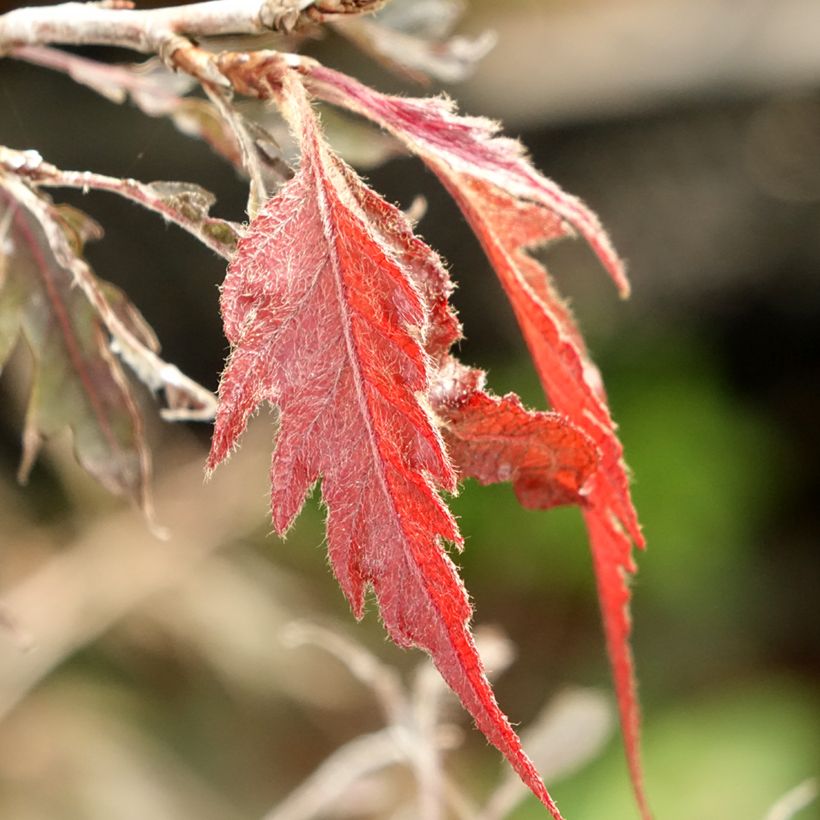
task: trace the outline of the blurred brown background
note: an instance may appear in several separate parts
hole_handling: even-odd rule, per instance
[[[551,269],[572,303],[605,379],[635,479],[635,499],[650,543],[634,587],[635,648],[645,715],[645,761],[649,798],[660,820],[745,820],[763,817],[779,797],[818,771],[818,466],[820,458],[820,7],[816,0],[507,0],[472,0],[459,32],[497,31],[498,43],[469,81],[447,89],[467,112],[497,117],[528,145],[538,167],[596,209],[630,267],[634,297],[622,304],[587,250],[572,242],[548,250]],[[158,515],[174,534],[167,544],[154,541],[138,515],[104,494],[75,467],[67,440],[48,446],[26,489],[14,484],[25,390],[23,361],[0,379],[0,598],[15,627],[0,634],[0,817],[17,819],[262,818],[342,745],[384,726],[372,692],[327,652],[282,640],[295,619],[321,623],[362,644],[410,680],[420,657],[385,643],[375,612],[356,626],[326,565],[320,510],[314,499],[285,543],[269,535],[265,496],[273,417],[260,414],[237,456],[202,487],[207,427],[153,427]],[[525,513],[507,488],[467,486],[453,503],[468,541],[459,562],[476,606],[476,624],[501,626],[518,653],[496,688],[506,712],[525,729],[546,701],[569,686],[610,690],[585,538],[577,510]],[[218,194],[218,215],[243,220],[244,184],[205,147],[130,106],[116,106],[62,76],[8,60],[0,62],[0,144],[37,150],[59,167],[125,176],[196,181]],[[56,192],[102,221],[108,237],[88,250],[97,273],[123,286],[156,329],[169,361],[214,388],[226,349],[216,312],[221,262],[186,236],[117,198]],[[462,358],[488,369],[495,391],[516,390],[532,405],[544,405],[514,322],[481,252],[452,203],[415,161],[399,158],[366,172],[374,187],[405,206],[421,192],[430,204],[418,230],[451,264],[466,335]],[[614,734],[588,765],[549,786],[569,820],[635,818],[618,738]],[[352,785],[327,808],[275,817],[419,817],[410,773],[399,765]],[[481,802],[500,778],[501,762],[449,705],[443,713],[464,730],[444,763],[468,800]],[[421,93],[387,74],[334,33],[308,50],[382,89]],[[510,817],[544,816],[525,800]],[[109,50],[82,52],[103,59],[133,59]],[[820,817],[816,802],[795,817]]]

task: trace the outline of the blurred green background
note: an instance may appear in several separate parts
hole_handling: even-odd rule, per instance
[[[820,415],[820,8],[815,0],[733,4],[709,0],[537,0],[497,3],[470,2],[460,31],[497,30],[499,43],[467,82],[447,89],[468,112],[503,118],[508,132],[524,139],[538,167],[597,211],[628,263],[635,296],[622,304],[587,250],[572,242],[547,250],[549,267],[572,304],[604,377],[634,477],[634,496],[649,544],[634,585],[634,646],[643,702],[647,790],[658,820],[745,820],[762,817],[785,792],[817,773],[820,758],[818,602]],[[48,446],[26,489],[14,483],[25,394],[25,354],[0,380],[0,598],[14,627],[0,638],[0,818],[257,818],[278,804],[337,747],[382,725],[372,694],[326,653],[283,645],[281,632],[291,620],[310,619],[339,630],[409,676],[420,659],[385,642],[374,610],[357,626],[331,576],[324,555],[321,511],[314,499],[284,543],[269,534],[265,479],[274,418],[262,412],[241,450],[207,488],[200,479],[209,430],[152,424],[159,518],[174,533],[168,544],[155,543],[137,514],[102,494],[73,464],[66,440]],[[509,486],[482,488],[468,482],[453,503],[468,544],[457,559],[476,608],[475,623],[500,627],[516,648],[516,659],[496,684],[501,705],[523,729],[550,697],[572,685],[610,690],[585,535],[577,509],[535,513],[519,509]],[[0,145],[36,149],[59,167],[127,176],[195,181],[218,193],[218,215],[243,219],[244,184],[200,143],[187,140],[168,123],[110,103],[61,76],[7,60],[0,63]],[[123,286],[154,326],[169,361],[214,388],[226,350],[217,314],[220,261],[153,216],[106,195],[59,194],[103,222],[108,238],[88,250],[98,274]],[[495,392],[516,391],[532,406],[546,406],[509,310],[477,244],[451,202],[413,160],[397,159],[366,172],[374,187],[405,207],[420,192],[430,204],[418,230],[450,262],[466,336],[461,358],[487,369]],[[636,818],[617,733],[592,762],[549,787],[569,820]],[[414,817],[411,782],[398,769],[385,781],[365,781],[316,817]],[[476,802],[490,793],[502,770],[498,757],[452,708],[446,715],[465,729],[459,748],[444,757],[454,778]],[[415,93],[331,33],[308,50],[384,89]],[[532,799],[510,817],[544,817]],[[131,59],[125,52],[86,51],[107,59]],[[820,817],[817,802],[795,817]]]

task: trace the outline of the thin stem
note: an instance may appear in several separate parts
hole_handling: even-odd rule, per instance
[[[230,90],[226,91],[220,86],[209,83],[203,83],[203,88],[224,122],[228,125],[239,148],[242,160],[242,165],[250,180],[247,212],[250,219],[254,219],[268,198],[262,169],[256,154],[257,150],[253,138],[249,132],[241,115],[233,105],[228,97]]]
[[[149,84],[152,95],[161,94],[168,98],[177,99],[178,95],[168,87],[168,83],[161,83],[136,72],[132,67],[108,64],[89,59],[76,54],[45,46],[22,45],[10,48],[7,53],[12,58],[64,73],[78,82],[86,84],[116,102],[121,102],[125,99],[126,93],[143,92]]]
[[[442,816],[442,762],[437,740],[437,732],[439,724],[439,702],[443,684],[440,675],[430,664],[424,663],[419,668],[413,690],[413,703],[418,752],[413,760],[419,791],[419,805],[420,815],[431,820],[439,820]]]
[[[262,820],[307,820],[317,817],[344,797],[349,788],[363,778],[403,761],[403,754],[393,738],[393,730],[389,727],[370,734],[360,736],[339,748],[329,757],[298,787],[281,803],[266,814]]]
[[[230,261],[239,232],[239,227],[228,221],[208,216],[206,211],[213,201],[213,197],[197,186],[180,183],[166,192],[159,183],[145,184],[133,179],[121,179],[91,172],[64,171],[44,161],[35,152],[18,152],[0,146],[0,170],[6,169],[41,187],[62,187],[78,189],[86,192],[90,189],[111,192],[135,202],[174,223],[191,234],[217,254]]]

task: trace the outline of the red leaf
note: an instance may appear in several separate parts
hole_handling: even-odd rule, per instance
[[[346,76],[313,63],[307,67],[311,89],[321,97],[363,115],[392,132],[431,167],[456,200],[478,236],[507,293],[523,331],[544,388],[554,408],[584,430],[599,448],[603,459],[587,488],[588,505],[584,513],[589,532],[607,642],[619,703],[627,756],[638,803],[644,816],[650,817],[642,786],[639,746],[639,719],[634,672],[628,641],[630,630],[626,574],[636,571],[631,555],[632,541],[642,548],[644,543],[630,496],[628,477],[598,371],[589,359],[570,312],[553,291],[545,270],[525,251],[577,230],[592,246],[624,296],[629,290],[623,268],[597,218],[579,201],[542,176],[528,163],[519,142],[496,136],[497,126],[486,119],[457,116],[447,99],[409,99],[380,94]]]
[[[453,287],[439,256],[413,233],[404,214],[389,205],[345,166],[338,164],[352,192],[380,237],[404,263],[423,296],[430,312],[424,347],[437,369],[429,393],[431,404],[437,416],[445,423],[442,432],[451,458],[462,476],[477,478],[484,485],[511,481],[522,505],[530,509],[544,509],[561,504],[584,504],[581,489],[598,464],[597,448],[585,434],[558,413],[543,413],[527,410],[513,393],[502,398],[486,393],[484,371],[464,366],[449,354],[450,348],[461,336],[461,328],[449,302]]]
[[[538,202],[575,229],[588,241],[612,276],[622,294],[628,296],[629,286],[622,265],[598,219],[580,200],[567,194],[558,185],[539,174],[525,157],[521,144],[515,140],[496,136],[498,125],[486,118],[457,116],[451,101],[445,97],[431,98],[405,98],[382,94],[339,72],[311,62],[307,67],[310,88],[321,98],[361,114],[390,131],[427,162],[445,162],[453,174],[464,174],[526,201]]]
[[[442,430],[449,454],[461,475],[475,478],[485,485],[511,481],[522,505],[529,509],[544,509],[561,504],[585,504],[580,490],[598,465],[598,451],[589,437],[559,414],[530,411],[523,407],[518,397],[512,394],[500,398],[485,392],[486,375],[481,370],[466,367],[449,355],[450,348],[461,336],[461,328],[449,302],[453,286],[437,254],[413,234],[403,214],[389,205],[345,168],[352,192],[382,238],[405,263],[431,311],[424,348],[437,367],[429,395],[433,410],[444,423]]]
[[[445,423],[443,434],[449,453],[462,475],[475,478],[483,485],[510,481],[521,504],[528,509],[544,509],[563,504],[586,504],[582,489],[598,465],[598,451],[591,439],[560,414],[526,410],[517,395],[509,394],[500,399],[484,391],[485,374],[481,370],[469,369],[452,360],[439,375],[431,393],[433,407]]]
[[[273,522],[282,534],[297,515],[310,488],[321,476],[323,497],[328,509],[328,541],[332,567],[357,617],[362,615],[365,588],[373,586],[388,633],[399,645],[424,647],[488,739],[506,755],[521,777],[557,819],[559,813],[492,693],[467,626],[471,611],[464,589],[441,541],[462,542],[456,524],[436,490],[454,490],[456,479],[433,419],[418,397],[429,389],[429,359],[422,348],[442,329],[432,320],[427,301],[444,287],[436,255],[409,233],[402,214],[368,190],[325,144],[297,75],[285,73],[278,99],[300,142],[303,154],[299,172],[263,209],[239,244],[222,292],[222,311],[232,351],[220,385],[220,403],[208,467],[213,470],[234,446],[251,413],[265,400],[279,407],[280,425],[271,468]]]

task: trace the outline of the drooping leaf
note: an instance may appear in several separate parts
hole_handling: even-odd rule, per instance
[[[445,97],[407,98],[382,94],[341,73],[325,67],[313,61],[303,61],[310,89],[320,98],[356,112],[381,125],[396,136],[427,163],[447,164],[451,174],[473,179],[505,192],[525,202],[537,203],[576,230],[590,243],[623,295],[628,295],[629,287],[622,265],[598,219],[583,203],[540,174],[527,159],[520,143],[513,139],[497,136],[498,124],[484,118],[456,115],[452,101]]]
[[[158,341],[135,307],[120,290],[96,277],[82,256],[84,242],[102,235],[99,225],[77,209],[53,205],[32,183],[99,187],[126,195],[203,236],[214,249],[228,256],[236,238],[232,225],[207,216],[208,194],[199,188],[168,183],[151,185],[88,174],[64,174],[42,160],[36,152],[19,152],[0,147],[0,186],[8,224],[2,249],[4,277],[0,277],[0,365],[7,357],[21,332],[32,347],[36,365],[24,442],[23,477],[35,459],[40,440],[67,426],[72,427],[78,461],[110,490],[131,495],[151,519],[152,511],[147,486],[150,462],[142,437],[142,422],[116,357],[125,361],[137,377],[155,393],[163,393],[167,405],[161,412],[166,419],[213,419],[216,397],[160,357]]]
[[[482,485],[511,482],[520,503],[527,509],[545,509],[564,504],[586,504],[582,489],[598,465],[598,452],[593,442],[577,427],[559,414],[527,410],[516,395],[494,396],[485,390],[485,375],[482,371],[465,367],[451,358],[437,376],[430,394],[433,408],[444,423],[442,432],[449,453],[461,475],[477,479]]]
[[[426,303],[430,315],[423,344],[433,366],[433,377],[428,393],[431,406],[440,421],[449,455],[461,476],[475,478],[483,484],[511,482],[522,505],[530,509],[546,509],[556,505],[585,503],[581,490],[598,465],[597,447],[581,430],[558,413],[541,413],[525,409],[516,395],[500,398],[487,392],[484,371],[464,366],[450,355],[450,349],[461,336],[461,328],[449,300],[453,289],[449,276],[438,255],[414,234],[405,215],[390,206],[341,164],[351,192],[384,243],[404,262]]]
[[[282,534],[300,511],[307,492],[321,477],[331,565],[357,617],[362,615],[366,587],[373,587],[386,629],[397,644],[424,648],[489,740],[497,746],[556,819],[561,816],[494,698],[469,631],[470,604],[443,542],[462,543],[457,526],[436,490],[454,490],[456,478],[433,418],[422,397],[430,389],[430,360],[423,350],[432,340],[437,324],[429,305],[436,288],[433,252],[411,234],[404,215],[369,191],[326,145],[297,75],[286,71],[276,97],[302,146],[300,171],[263,209],[240,241],[222,290],[222,311],[232,351],[220,384],[220,402],[208,466],[212,471],[233,449],[252,412],[265,400],[279,408],[279,428],[271,466],[273,523]]]
[[[0,172],[0,221],[8,223],[0,245],[4,274],[0,283],[0,364],[1,368],[20,334],[25,338],[34,356],[34,373],[26,417],[20,477],[24,480],[35,460],[41,441],[69,427],[73,432],[75,455],[82,466],[111,492],[129,495],[150,515],[149,479],[150,458],[143,439],[142,421],[119,364],[109,349],[106,329],[83,291],[75,286],[73,273],[56,256],[52,242],[59,232],[66,244],[81,241],[82,234],[76,232],[60,212],[18,180]]]
[[[60,205],[60,223],[67,222],[82,241],[72,247],[62,230],[55,229],[50,214],[53,208],[45,198],[35,196],[31,203],[48,234],[51,250],[59,264],[63,265],[83,292],[110,335],[110,348],[152,392],[164,395],[166,406],[159,412],[168,421],[192,420],[209,421],[215,416],[216,400],[213,394],[159,356],[159,343],[136,309],[121,292],[97,279],[82,257],[80,245],[87,239],[102,236],[98,226],[89,232],[90,219],[80,212]],[[17,178],[23,192],[29,190],[22,181],[35,185],[100,190],[115,193],[161,215],[195,236],[204,244],[228,260],[232,256],[239,233],[239,225],[211,216],[209,212],[214,202],[214,195],[199,186],[181,182],[158,182],[147,184],[131,179],[121,179],[88,172],[63,171],[48,163],[35,151],[16,151],[0,145],[0,173],[5,171],[10,179]]]
[[[153,58],[139,65],[113,65],[92,60],[73,53],[45,46],[22,45],[11,48],[10,56],[32,64],[63,72],[76,82],[86,86],[112,102],[122,104],[130,97],[138,107],[150,116],[164,115],[174,107],[179,99],[194,88],[195,82],[191,77],[173,72],[158,59]]]
[[[518,142],[497,136],[497,125],[485,119],[457,116],[449,100],[401,98],[378,93],[340,73],[311,62],[304,65],[312,90],[322,98],[356,112],[384,126],[426,162],[455,198],[480,240],[508,295],[526,340],[545,391],[554,408],[587,433],[601,451],[602,462],[587,487],[585,518],[590,538],[606,637],[618,698],[628,761],[638,802],[645,817],[650,816],[643,791],[639,749],[639,717],[633,664],[629,647],[628,574],[636,571],[631,555],[632,544],[645,545],[632,503],[621,447],[608,408],[599,373],[588,356],[572,316],[553,289],[546,272],[526,251],[577,231],[587,240],[624,295],[628,295],[628,284],[622,266],[597,218],[579,201],[539,174],[527,160]]]
[[[430,404],[441,423],[449,455],[461,476],[475,478],[483,484],[511,482],[523,506],[532,509],[544,509],[561,504],[585,504],[581,490],[598,465],[597,447],[581,430],[558,413],[541,413],[524,408],[517,396],[511,395],[500,398],[487,392],[484,371],[464,366],[450,355],[450,349],[461,336],[461,328],[449,300],[453,289],[449,276],[438,255],[414,234],[405,215],[390,206],[341,164],[340,171],[345,174],[348,187],[381,239],[406,266],[426,303],[430,315],[423,344],[433,366],[434,375],[428,392]]]

